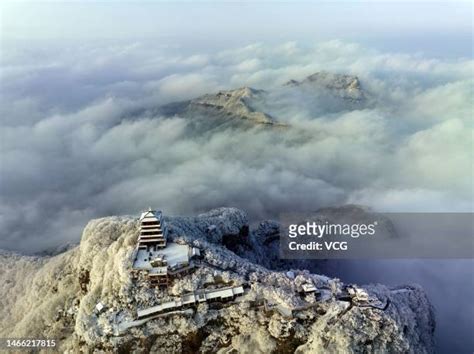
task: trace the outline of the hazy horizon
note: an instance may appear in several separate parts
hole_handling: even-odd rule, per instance
[[[178,46],[183,50],[210,49],[220,50],[224,48],[242,46],[261,41],[272,44],[288,41],[311,42],[335,39],[351,41],[386,51],[423,53],[430,56],[445,57],[472,57],[472,8],[469,1],[420,1],[416,2],[398,1],[359,1],[323,2],[241,1],[140,1],[132,2],[110,1],[66,1],[49,2],[15,1],[5,1],[0,4],[2,41],[44,40],[85,42],[99,40],[154,40]]]

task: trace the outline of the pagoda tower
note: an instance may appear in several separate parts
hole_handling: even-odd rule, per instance
[[[140,222],[140,232],[138,240],[138,245],[139,249],[154,250],[160,249],[166,247],[166,228],[163,223],[161,211],[151,210],[151,208],[147,211],[142,213],[139,220]]]

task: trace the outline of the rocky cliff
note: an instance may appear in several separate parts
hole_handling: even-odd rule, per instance
[[[108,350],[139,353],[228,352],[232,349],[242,353],[395,352],[424,353],[433,352],[434,317],[431,306],[421,288],[414,286],[387,287],[382,285],[360,286],[372,302],[358,302],[344,296],[345,286],[341,281],[299,269],[280,271],[271,270],[274,264],[259,265],[232,252],[244,246],[248,255],[261,252],[254,240],[272,239],[277,234],[278,223],[266,221],[254,230],[249,229],[247,217],[243,211],[230,208],[220,208],[195,217],[170,217],[166,219],[170,239],[202,249],[202,262],[196,270],[173,280],[168,289],[153,288],[130,277],[131,257],[137,240],[138,220],[132,217],[109,217],[90,221],[85,229],[79,246],[52,257],[27,257],[5,252],[0,254],[0,337],[37,337],[58,338],[60,350],[74,352]],[[143,323],[134,323],[137,309],[158,304],[199,289],[223,286],[246,285],[245,294],[232,301],[220,303],[200,303],[185,310],[161,315]],[[323,295],[301,294],[301,285],[310,282],[316,285]]]

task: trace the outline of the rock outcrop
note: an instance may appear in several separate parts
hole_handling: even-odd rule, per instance
[[[361,86],[359,78],[357,76],[342,74],[337,74],[323,71],[311,75],[299,82],[295,80],[291,80],[285,84],[286,86],[301,87],[306,87],[312,89],[322,89],[329,93],[354,103],[360,103],[366,98]]]
[[[214,110],[221,111],[222,114],[235,116],[241,119],[246,119],[258,124],[274,124],[275,122],[271,116],[263,112],[258,112],[252,106],[252,101],[260,99],[265,95],[265,91],[261,90],[257,90],[249,87],[244,87],[239,89],[226,91],[221,91],[216,94],[211,94],[205,95],[196,99],[192,100],[190,104],[193,111],[199,110],[203,107]]]
[[[242,243],[248,252],[261,252],[252,240],[264,241],[276,237],[278,225],[273,222],[264,222],[254,230],[249,230],[247,216],[243,211],[230,208],[220,208],[195,217],[170,217],[165,219],[169,228],[169,237],[176,242],[182,242],[201,248],[203,255],[201,265],[193,272],[174,280],[168,289],[151,288],[147,284],[134,280],[130,274],[130,258],[136,243],[139,222],[134,217],[111,217],[93,220],[86,226],[79,246],[52,257],[27,257],[5,252],[0,254],[0,280],[2,284],[0,292],[0,337],[36,337],[57,338],[62,351],[117,351],[142,353],[227,352],[232,348],[243,353],[392,352],[427,353],[433,352],[433,336],[434,322],[432,309],[422,289],[416,286],[387,287],[380,284],[361,287],[377,305],[355,303],[342,297],[345,285],[338,280],[311,273],[307,270],[275,271],[237,255],[231,249],[239,253],[238,243]],[[184,311],[168,314],[119,330],[124,323],[134,323],[137,308],[152,306],[198,289],[215,287],[223,285],[246,285],[246,293],[234,301],[222,303],[200,303]],[[312,282],[324,295],[317,299],[313,294],[301,294],[301,285]],[[231,242],[233,237],[240,242]]]
[[[209,131],[213,131],[217,129],[238,128],[273,127],[283,127],[286,125],[277,121],[269,114],[256,108],[256,102],[265,101],[268,92],[263,90],[259,90],[248,87],[245,87],[233,90],[220,91],[214,94],[207,94],[188,101],[173,103],[158,108],[153,114],[158,115],[183,117],[194,123],[194,128],[202,132]]]

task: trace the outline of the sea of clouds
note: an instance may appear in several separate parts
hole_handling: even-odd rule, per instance
[[[388,211],[471,211],[473,198],[472,175],[473,148],[472,143],[473,129],[471,117],[474,61],[468,58],[436,59],[417,54],[385,53],[355,44],[335,40],[308,45],[291,42],[275,45],[256,43],[245,47],[218,51],[190,52],[178,46],[161,45],[148,41],[126,42],[114,41],[65,44],[41,42],[6,45],[1,63],[0,204],[0,248],[30,253],[78,239],[84,226],[91,218],[119,214],[136,214],[149,206],[161,209],[168,214],[191,214],[222,206],[236,206],[248,211],[253,220],[277,216],[280,212],[305,211],[331,205],[357,203]],[[267,105],[278,119],[290,125],[289,129],[223,130],[193,137],[186,133],[189,119],[135,113],[171,102],[189,99],[204,94],[244,86],[275,91]],[[357,75],[371,103],[366,108],[352,111],[329,109],[308,105],[301,111],[297,105],[287,105],[279,89],[289,79],[299,80],[320,70]]]
[[[163,209],[166,214],[193,214],[213,207],[236,206],[248,211],[253,220],[276,216],[279,212],[306,211],[324,206],[348,203],[358,203],[389,211],[471,211],[473,198],[472,94],[474,61],[470,58],[438,59],[418,54],[388,53],[341,41],[328,41],[314,44],[288,43],[273,45],[259,43],[223,51],[209,50],[195,51],[175,45],[162,45],[151,41],[123,42],[109,40],[101,42],[3,42],[0,76],[0,248],[31,253],[79,239],[83,228],[90,219],[107,215],[134,214],[149,206]],[[344,262],[340,265],[328,264],[326,272],[347,281],[395,284],[417,282],[423,285],[437,309],[439,351],[471,351],[472,309],[470,302],[474,288],[469,272],[473,261],[445,261]],[[147,109],[217,91],[242,86],[272,90],[265,107],[280,120],[290,125],[290,129],[218,130],[211,134],[188,136],[189,120],[182,117],[165,118],[147,113]],[[306,97],[291,95],[280,86],[290,79],[300,80],[320,70],[357,75],[369,99],[366,109],[347,111],[308,102]]]

